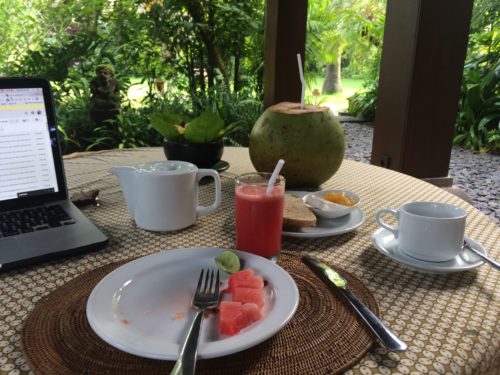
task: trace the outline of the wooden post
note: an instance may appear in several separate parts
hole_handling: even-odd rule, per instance
[[[379,85],[371,163],[382,166],[421,178],[447,177],[448,173],[454,127],[456,117],[472,10],[473,0],[388,0]]]
[[[301,86],[296,55],[300,53],[304,63],[308,0],[267,0],[265,12],[265,28],[266,38],[264,76],[264,104],[265,108],[282,101],[300,102],[301,92]]]

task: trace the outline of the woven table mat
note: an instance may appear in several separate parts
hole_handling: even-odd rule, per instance
[[[362,358],[372,345],[374,340],[368,329],[339,292],[323,284],[309,268],[302,263],[298,255],[283,253],[278,263],[292,275],[299,289],[300,303],[296,313],[290,322],[272,338],[250,349],[228,356],[198,361],[197,373],[210,374],[238,373],[251,374],[327,374],[337,373],[352,366]],[[87,321],[85,308],[88,296],[97,283],[106,275],[129,260],[106,265],[77,277],[55,290],[37,304],[26,320],[21,338],[23,352],[31,368],[38,374],[166,374],[173,366],[175,362],[146,359],[123,352],[110,346],[95,335]],[[336,267],[348,281],[351,288],[375,313],[379,313],[376,300],[367,287],[357,278],[348,272]]]

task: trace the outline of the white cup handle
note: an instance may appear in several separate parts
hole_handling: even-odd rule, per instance
[[[383,208],[376,211],[375,218],[379,225],[393,233],[395,238],[397,239],[398,237],[399,231],[399,227],[396,227],[392,225],[390,225],[383,221],[381,217],[381,215],[386,213],[392,215],[399,221],[399,210],[395,209],[387,208]]]
[[[221,183],[219,174],[215,170],[209,169],[199,169],[197,175],[197,184],[204,177],[213,177],[215,184],[215,200],[213,204],[209,206],[201,206],[197,207],[197,217],[208,214],[214,211],[219,208],[221,201]]]

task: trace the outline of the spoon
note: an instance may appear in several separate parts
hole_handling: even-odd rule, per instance
[[[326,211],[332,211],[340,209],[345,209],[346,206],[340,205],[326,200],[313,194],[311,194],[306,197],[305,202],[305,203],[314,208],[315,208]]]
[[[493,267],[497,270],[500,270],[500,263],[499,263],[487,256],[482,253],[468,244],[467,241],[464,240],[463,244],[463,248],[467,248],[468,249],[483,259],[487,262]]]

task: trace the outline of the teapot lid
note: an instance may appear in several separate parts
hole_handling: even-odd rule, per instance
[[[180,161],[173,161],[167,160],[165,161],[156,161],[143,164],[136,166],[137,171],[141,173],[148,173],[165,175],[170,174],[182,174],[186,173],[195,172],[199,169],[193,164],[188,162]]]

